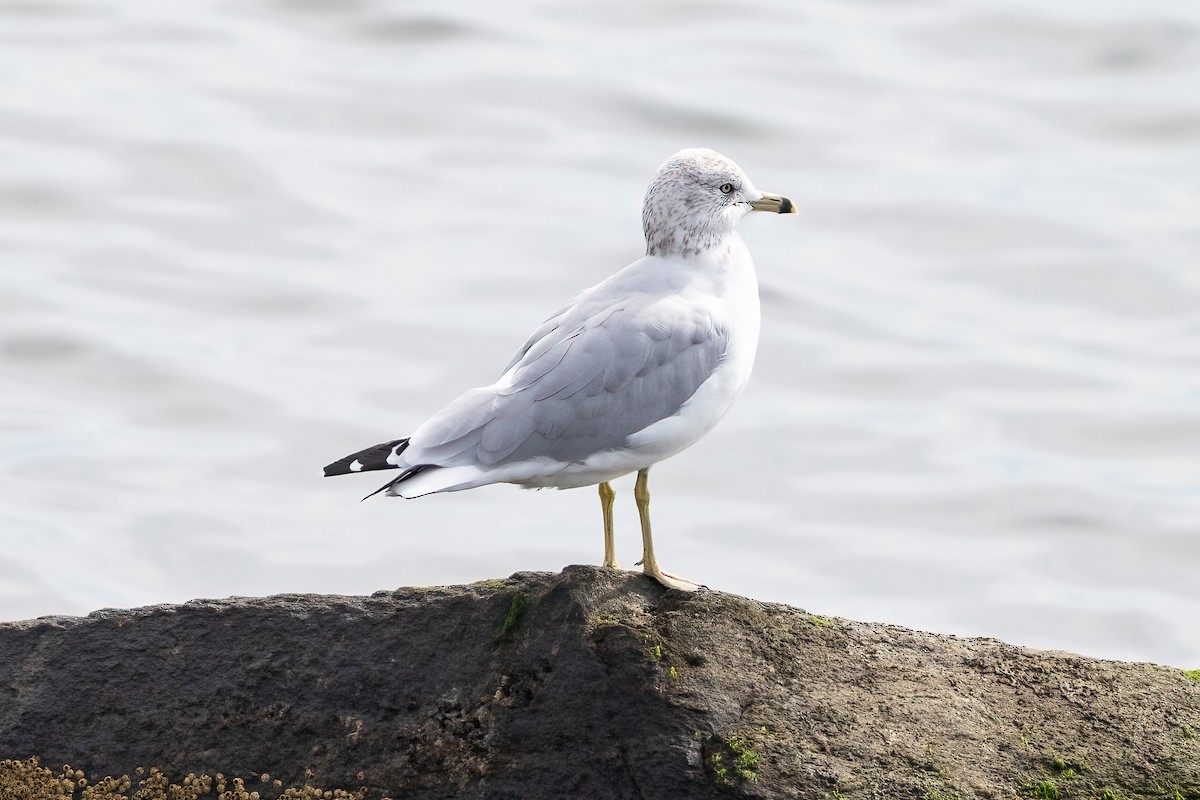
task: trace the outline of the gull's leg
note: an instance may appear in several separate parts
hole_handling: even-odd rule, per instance
[[[652,536],[649,512],[648,468],[639,470],[635,485],[634,495],[640,518],[644,551],[641,563],[645,574],[653,578],[666,587],[686,591],[694,591],[701,586],[690,581],[662,572],[658,565],[653,550]]]
[[[604,558],[603,567],[619,569],[615,554],[613,515],[613,507],[615,499],[615,492],[609,482],[601,482],[598,487],[602,506],[604,529]]]

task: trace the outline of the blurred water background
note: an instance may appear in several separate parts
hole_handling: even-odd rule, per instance
[[[311,0],[163,3],[141,0],[0,0],[0,620],[218,596],[293,592],[360,593],[400,585],[462,582],[601,560],[600,514],[594,490],[526,492],[504,485],[417,500],[360,499],[381,477],[320,479],[322,465],[359,447],[406,433],[462,389],[491,382],[522,339],[565,298],[641,255],[640,200],[650,173],[677,148],[708,145],[736,159],[760,188],[792,197],[799,217],[752,217],[741,228],[759,267],[765,317],[755,377],[732,414],[703,442],[653,472],[658,555],[668,569],[715,587],[825,613],[1118,658],[1200,667],[1200,5],[1172,0],[980,0],[520,3]],[[618,549],[626,565],[641,556],[630,480],[618,483]]]

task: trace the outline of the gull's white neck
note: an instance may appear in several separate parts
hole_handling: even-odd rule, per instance
[[[646,242],[646,254],[650,256],[685,258],[697,258],[709,251],[722,249],[729,239],[738,239],[734,228],[745,212],[732,214],[725,210],[716,208],[697,208],[686,205],[647,202],[643,209],[643,230]]]

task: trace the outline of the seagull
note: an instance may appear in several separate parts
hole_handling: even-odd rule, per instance
[[[760,310],[756,275],[750,253],[734,228],[752,210],[789,215],[797,210],[788,198],[758,191],[736,163],[710,149],[685,149],[673,155],[654,173],[645,196],[642,217],[647,253],[609,278],[571,298],[525,341],[494,384],[464,392],[405,437],[394,439],[351,454],[323,468],[326,476],[395,468],[401,472],[374,493],[409,498],[506,482],[526,488],[598,486],[604,527],[604,567],[618,569],[613,534],[614,479],[637,471],[634,492],[643,541],[642,572],[667,587],[692,592],[700,585],[661,570],[654,554],[649,509],[649,468],[696,443],[725,415],[749,379],[759,336]]]

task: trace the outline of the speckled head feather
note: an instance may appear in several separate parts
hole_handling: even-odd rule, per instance
[[[649,185],[643,205],[643,225],[648,255],[659,256],[694,257],[718,245],[733,234],[735,226],[751,209],[750,203],[762,197],[739,167],[729,159],[710,149],[697,148],[679,151],[660,166]]]

